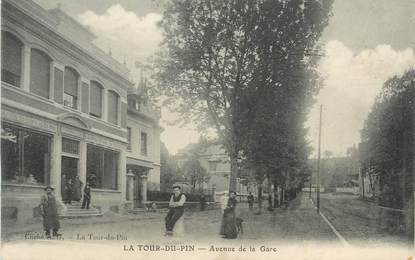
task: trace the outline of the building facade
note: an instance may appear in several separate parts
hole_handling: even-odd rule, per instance
[[[229,191],[230,177],[231,171],[230,158],[225,149],[219,144],[214,143],[207,145],[200,145],[199,149],[193,148],[199,144],[191,144],[187,147],[181,150],[176,156],[180,168],[186,159],[192,156],[190,153],[197,153],[197,157],[200,164],[206,171],[210,179],[199,188],[206,190],[215,190],[215,196],[218,197]],[[256,193],[255,183],[249,182],[247,178],[240,176],[237,179],[236,190],[237,194],[242,196],[246,195],[250,192]]]
[[[127,113],[127,139],[128,143],[127,148],[127,199],[130,203],[131,208],[143,207],[147,197],[147,190],[156,191],[160,191],[160,135],[161,129],[158,123],[160,117],[160,113],[152,109],[148,102],[146,95],[145,87],[143,81],[138,88],[130,88],[127,97],[128,104]]]
[[[60,201],[65,194],[65,185],[79,177],[82,183],[90,182],[92,187],[92,204],[103,212],[110,211],[119,212],[131,199],[127,194],[127,161],[132,155],[128,150],[128,133],[127,122],[127,98],[133,83],[128,79],[129,73],[128,69],[93,44],[94,35],[59,9],[45,10],[33,2],[20,0],[14,1],[6,0],[2,3],[1,130],[2,214],[2,220],[11,219],[22,223],[39,215],[38,207],[40,197],[45,186],[50,185],[55,188],[55,194]],[[157,142],[153,141],[152,155],[157,153]],[[153,182],[158,182],[151,172],[148,178]],[[147,131],[154,138],[158,138],[159,134],[155,135]],[[135,122],[141,119],[128,117]]]

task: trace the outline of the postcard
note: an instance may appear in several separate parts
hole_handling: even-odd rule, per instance
[[[1,258],[6,260],[95,259],[414,259],[415,139],[415,2],[411,0],[390,1],[386,0],[111,0],[2,0],[1,8]]]

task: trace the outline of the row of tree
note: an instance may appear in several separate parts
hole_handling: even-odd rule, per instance
[[[362,171],[363,174],[368,174],[371,180],[377,180],[375,193],[380,205],[395,208],[404,209],[407,227],[410,232],[413,232],[413,209],[414,203],[413,199],[414,179],[413,173],[415,172],[414,158],[415,112],[415,70],[410,70],[400,77],[395,76],[384,83],[381,93],[377,97],[375,102],[362,130],[362,143],[360,148]]]
[[[164,104],[179,115],[182,123],[194,122],[202,131],[213,128],[230,157],[231,165],[230,190],[235,190],[236,178],[241,169],[250,170],[260,184],[265,179],[283,188],[301,185],[307,174],[307,166],[306,162],[310,149],[306,140],[306,129],[304,125],[308,111],[318,90],[318,75],[315,68],[319,55],[318,40],[329,19],[332,0],[293,0],[289,1],[261,0],[227,0],[223,1],[209,0],[172,0],[166,5],[163,19],[160,24],[164,31],[164,47],[157,59],[154,69],[159,93],[166,96]]]

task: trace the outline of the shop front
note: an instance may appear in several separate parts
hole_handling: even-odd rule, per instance
[[[92,205],[104,212],[110,210],[117,212],[125,199],[125,174],[125,154],[125,142],[94,132],[85,120],[75,115],[67,115],[54,120],[15,110],[4,106],[2,110],[1,139],[1,150],[2,158],[1,162],[2,180],[2,221],[24,223],[41,216],[38,208],[45,186],[50,185],[55,189],[55,195],[59,201],[66,202],[69,197],[73,201],[81,201],[83,185],[88,181],[92,188]],[[63,202],[60,209],[61,214],[66,212],[67,208]],[[69,194],[66,188],[67,184],[72,184],[72,190]]]

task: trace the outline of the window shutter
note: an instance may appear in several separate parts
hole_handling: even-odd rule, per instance
[[[21,76],[21,60],[22,44],[16,37],[11,34],[6,32],[2,32],[2,58],[1,62],[2,64],[2,68],[5,69],[10,72],[17,76]]]
[[[108,121],[115,124],[118,124],[118,95],[114,92],[112,91],[108,91]]]
[[[90,114],[100,117],[102,116],[102,88],[99,84],[95,82],[91,82],[90,88]]]
[[[81,111],[85,113],[88,113],[89,111],[89,104],[88,106],[89,100],[89,85],[87,83],[83,82],[82,83],[82,105],[81,103],[82,108]]]
[[[63,71],[59,70],[58,68],[54,68],[54,98],[56,102],[62,104],[63,100]]]
[[[30,80],[30,91],[42,97],[49,98],[50,71],[50,58],[46,54],[41,51],[36,49],[31,49],[31,57]]]
[[[74,97],[78,97],[78,75],[72,70],[68,68],[65,68],[64,85],[64,92]]]

